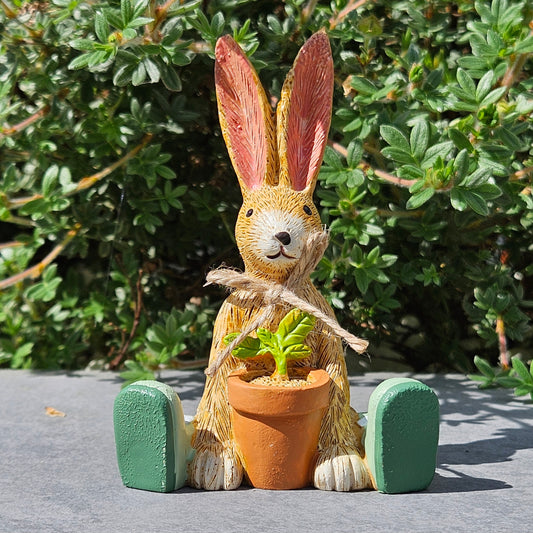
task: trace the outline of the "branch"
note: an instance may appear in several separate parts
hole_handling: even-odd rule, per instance
[[[24,120],[18,123],[13,126],[7,127],[2,127],[0,134],[0,139],[7,136],[11,136],[17,134],[49,113],[51,109],[51,105],[47,104],[42,108],[40,109],[32,115]]]
[[[99,172],[87,177],[82,178],[78,183],[76,188],[64,196],[70,196],[89,188],[136,156],[138,152],[144,148],[151,140],[153,136],[152,134],[146,134],[141,141],[142,142],[117,161]],[[30,196],[7,200],[6,205],[7,209],[17,209],[32,201],[45,198],[42,194],[37,194]]]
[[[388,182],[396,185],[401,187],[408,188],[412,186],[418,180],[411,180],[400,178],[389,173],[383,170],[373,168],[371,165],[364,161],[363,160],[362,165],[364,171],[372,170],[376,176]],[[336,151],[341,155],[346,158],[348,153],[346,148],[340,144],[332,141],[328,141],[328,144]]]
[[[130,346],[134,338],[139,325],[142,308],[142,300],[143,294],[142,283],[142,279],[144,272],[141,267],[138,271],[138,278],[135,286],[136,294],[136,299],[133,324],[128,338],[122,345],[117,355],[109,364],[109,368],[112,370],[116,369],[123,361],[126,357]]]
[[[19,241],[11,241],[13,242],[8,242],[0,244],[0,250],[5,249],[13,248],[22,246],[25,244]]]
[[[365,4],[367,0],[349,0],[346,6],[338,13],[335,16],[331,17],[329,21],[330,25],[330,29],[334,29],[338,24],[342,22],[345,17],[351,12],[357,9]]]
[[[499,360],[500,364],[504,370],[509,369],[509,356],[507,346],[507,341],[505,331],[505,326],[504,321],[501,315],[498,315],[496,322],[495,330],[497,334],[498,340],[499,356]]]
[[[0,290],[3,290],[25,279],[35,279],[39,277],[47,266],[51,264],[56,258],[68,245],[81,229],[81,224],[76,224],[74,228],[68,232],[66,236],[61,243],[60,243],[41,261],[32,267],[10,277],[0,281]]]
[[[513,173],[510,177],[510,181],[517,181],[525,178],[530,176],[533,172],[533,166],[529,166],[531,167],[526,167],[520,170]]]

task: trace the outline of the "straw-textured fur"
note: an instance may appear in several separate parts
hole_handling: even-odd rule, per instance
[[[333,70],[329,43],[325,33],[319,32],[310,38],[300,52],[283,88],[275,125],[272,111],[256,73],[240,47],[227,35],[217,42],[215,72],[220,120],[225,141],[243,193],[243,203],[236,225],[237,244],[244,261],[247,275],[257,279],[282,284],[287,281],[302,255],[309,235],[322,230],[320,219],[312,198],[329,130],[333,84]],[[331,378],[330,403],[322,423],[313,482],[319,489],[344,491],[371,487],[371,480],[362,458],[361,435],[357,413],[350,407],[349,386],[341,341],[319,320],[307,340],[313,356],[297,363],[327,370]],[[273,368],[273,362],[267,357],[242,362],[230,355],[215,373],[207,378],[205,390],[196,415],[193,442],[196,453],[189,471],[189,483],[195,487],[213,490],[238,488],[246,474],[233,437],[230,408],[227,398],[227,378],[230,372],[245,365],[251,368]],[[225,349],[224,338],[229,333],[245,330],[269,305],[259,293],[237,289],[223,302],[214,327],[210,364],[214,363]],[[335,315],[306,274],[291,290],[331,318]],[[281,301],[269,309],[262,326],[275,331],[280,321],[291,308]]]

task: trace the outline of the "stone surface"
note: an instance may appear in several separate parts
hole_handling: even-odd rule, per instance
[[[237,491],[209,493],[186,488],[170,493],[149,492],[127,488],[122,483],[117,464],[113,428],[113,405],[122,382],[115,374],[102,372],[48,373],[0,370],[0,533],[145,533],[149,531],[196,533],[248,531],[277,532],[417,532],[527,531],[533,518],[533,477],[530,471],[533,460],[533,405],[505,390],[480,391],[462,375],[410,375],[431,387],[439,398],[441,418],[436,475],[426,492],[393,495],[370,491],[358,493],[323,492],[313,489],[286,491],[267,491],[243,487]],[[169,371],[161,373],[162,380],[178,391],[186,415],[193,414],[205,384],[202,372]],[[386,373],[372,373],[351,377],[352,406],[366,412],[371,393],[381,381],[392,376]],[[46,414],[45,407],[52,407],[65,413],[66,417],[51,417]]]

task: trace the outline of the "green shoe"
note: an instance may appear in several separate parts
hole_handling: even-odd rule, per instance
[[[417,380],[406,378],[394,378],[385,381],[376,388],[369,401],[368,422],[365,437],[366,458],[374,479],[377,491],[388,493],[404,493],[425,490],[434,478],[439,432],[439,402],[433,390]]]
[[[156,381],[139,381],[121,390],[114,403],[114,424],[117,455],[119,469],[123,483],[128,487],[157,492],[170,492],[183,487],[187,479],[187,467],[194,453],[191,447],[192,424],[186,426],[180,401],[174,390],[167,385]]]

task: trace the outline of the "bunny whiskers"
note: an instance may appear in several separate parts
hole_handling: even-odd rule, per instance
[[[311,233],[306,242],[300,259],[286,281],[283,284],[250,276],[245,273],[225,268],[219,268],[207,273],[207,285],[214,284],[226,286],[232,289],[238,289],[262,297],[266,305],[264,309],[248,327],[221,352],[216,359],[207,369],[205,373],[211,376],[215,374],[229,356],[235,347],[248,335],[259,327],[271,317],[277,305],[286,304],[300,309],[313,315],[324,324],[336,335],[344,340],[356,353],[362,353],[368,348],[368,342],[348,332],[339,325],[335,318],[326,314],[311,303],[298,296],[296,291],[301,281],[306,279],[319,262],[328,244],[328,235],[326,231]]]

